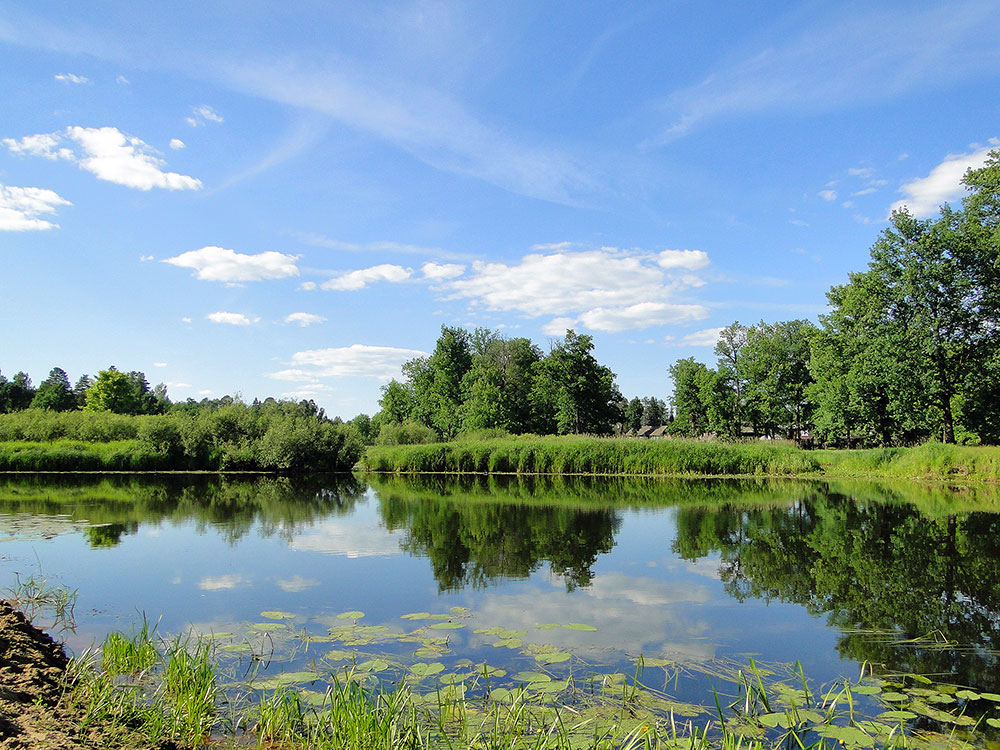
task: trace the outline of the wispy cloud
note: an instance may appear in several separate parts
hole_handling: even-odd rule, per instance
[[[43,215],[53,214],[58,207],[73,205],[53,191],[41,188],[9,186],[0,184],[0,231],[39,231],[57,228],[59,225],[39,217]]]
[[[933,216],[943,203],[954,201],[962,196],[966,190],[960,181],[968,169],[981,167],[985,162],[991,150],[1000,147],[1000,139],[990,138],[989,145],[982,147],[974,146],[971,153],[950,154],[925,177],[917,179],[903,185],[899,190],[905,197],[892,204],[890,212],[906,208],[914,217],[923,218]]]
[[[54,161],[63,160],[75,163],[81,168],[92,173],[99,179],[144,191],[159,188],[170,190],[196,190],[202,187],[201,180],[188,176],[162,170],[165,164],[154,149],[140,139],[123,133],[114,127],[89,128],[71,125],[63,131],[27,136],[20,139],[4,138],[0,142],[14,154],[39,157]]]
[[[185,118],[185,122],[192,127],[199,127],[209,122],[217,123],[221,124],[225,120],[213,108],[207,105],[201,105],[191,108],[191,114]]]
[[[78,84],[89,84],[90,80],[86,77],[77,75],[72,73],[64,73],[60,74],[55,74],[54,79],[63,83]]]
[[[438,247],[384,240],[361,243],[338,240],[313,233],[294,233],[295,238],[307,245],[352,253],[376,253],[380,254],[395,253],[451,260],[468,260],[472,258],[471,254],[449,251]]]
[[[669,123],[644,143],[651,147],[662,145],[713,118],[767,112],[794,112],[798,114],[834,109],[899,96],[915,90],[925,91],[945,83],[974,79],[996,69],[999,54],[992,29],[998,10],[996,1],[968,0],[941,5],[908,7],[904,13],[896,9],[856,11],[853,6],[835,4],[829,13],[810,15],[811,24],[796,33],[783,33],[784,41],[776,45],[762,44],[735,62],[712,71],[701,82],[669,95],[657,105]]]
[[[290,363],[295,369],[269,375],[278,379],[290,379],[294,376],[317,378],[324,377],[364,377],[386,381],[399,376],[402,363],[415,357],[426,356],[426,352],[400,348],[356,344],[346,347],[307,350],[294,353]]]
[[[296,324],[302,327],[306,327],[310,325],[321,323],[327,320],[325,317],[315,314],[303,312],[295,312],[286,316],[283,321],[287,324]]]

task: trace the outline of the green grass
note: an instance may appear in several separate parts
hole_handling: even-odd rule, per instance
[[[786,476],[807,474],[818,470],[818,462],[812,454],[787,445],[753,444],[730,444],[689,440],[644,440],[572,436],[558,437],[522,436],[419,445],[369,446],[363,458],[362,465],[370,471],[405,473],[441,472],[479,472],[537,474],[651,475],[763,475]]]
[[[38,472],[43,471],[152,471],[172,468],[169,457],[136,440],[119,440],[108,442],[89,442],[67,439],[59,439],[51,442],[9,441],[0,443],[0,471]]]
[[[832,450],[805,451],[788,444],[730,443],[676,439],[650,440],[572,436],[556,437],[512,436],[481,439],[461,439],[445,443],[367,447],[361,466],[372,472],[415,474],[420,473],[472,473],[711,476],[795,476],[833,478],[923,479],[1000,482],[1000,446],[959,446],[930,443],[918,447],[836,451]]]

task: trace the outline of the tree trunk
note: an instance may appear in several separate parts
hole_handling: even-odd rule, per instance
[[[943,400],[943,442],[947,444],[955,444],[954,421],[950,397],[946,396]]]

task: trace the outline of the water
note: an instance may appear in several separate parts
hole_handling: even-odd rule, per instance
[[[161,633],[216,633],[236,658],[267,654],[252,662],[258,678],[295,668],[337,669],[347,657],[323,658],[329,651],[358,652],[358,661],[386,655],[392,664],[441,661],[449,671],[484,662],[511,672],[542,667],[555,677],[592,670],[634,672],[638,655],[670,665],[657,677],[681,700],[702,701],[717,665],[800,662],[808,676],[821,682],[858,674],[867,661],[879,671],[934,674],[973,688],[1000,692],[995,649],[1000,638],[1000,514],[976,510],[992,498],[931,486],[689,480],[316,478],[80,477],[36,476],[0,480],[0,587],[44,576],[78,591],[75,629],[61,635],[75,652],[99,643],[110,629],[127,629],[144,615]],[[573,656],[550,663],[538,652]],[[418,613],[438,614],[439,620],[402,618]],[[473,632],[492,628],[516,632],[505,634]],[[370,630],[347,631],[354,621]],[[355,609],[365,616],[337,617]]]

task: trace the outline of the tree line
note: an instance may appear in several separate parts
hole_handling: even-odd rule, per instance
[[[674,381],[674,433],[692,435],[708,433],[737,437],[745,433],[791,436],[807,428],[827,443],[904,446],[935,438],[947,443],[997,443],[1000,439],[1000,151],[994,150],[982,168],[968,171],[962,181],[970,192],[958,210],[944,204],[938,218],[916,219],[905,210],[893,212],[888,226],[873,245],[868,270],[849,274],[848,283],[832,287],[827,295],[831,311],[814,324],[801,320],[745,326],[737,322],[722,330],[715,352],[719,360],[714,370],[691,358],[677,361],[669,370]]]

